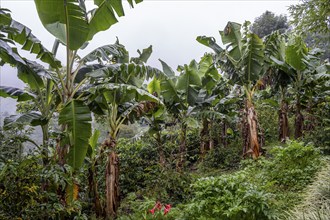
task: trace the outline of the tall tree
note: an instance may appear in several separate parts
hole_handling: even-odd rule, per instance
[[[102,147],[107,159],[106,166],[105,180],[106,190],[105,214],[107,219],[115,218],[117,214],[117,210],[120,202],[119,187],[119,158],[116,147],[118,134],[122,124],[133,122],[138,118],[151,111],[159,104],[161,104],[158,98],[149,93],[143,87],[144,82],[156,74],[161,75],[161,72],[157,69],[143,65],[148,59],[152,51],[152,46],[143,50],[139,57],[131,59],[130,63],[127,50],[123,56],[118,56],[106,63],[100,62],[96,65],[91,63],[84,66],[80,71],[81,75],[86,74],[91,78],[92,85],[88,90],[87,94],[89,105],[93,112],[97,114],[105,115],[108,126],[108,136],[104,142]],[[121,47],[118,41],[116,43],[117,47]],[[92,72],[87,70],[93,69]],[[116,63],[119,61],[123,63]]]
[[[226,45],[226,49],[224,50],[218,45],[216,44],[214,39],[209,37],[200,37],[199,42],[213,49],[218,55],[218,65],[225,70],[228,74],[233,83],[240,85],[244,89],[245,95],[245,107],[243,121],[243,134],[244,138],[243,151],[244,156],[248,155],[252,155],[253,158],[259,158],[261,151],[261,143],[258,137],[258,130],[259,128],[257,116],[254,106],[253,98],[259,81],[264,71],[263,64],[264,66],[264,45],[261,39],[255,34],[250,32],[248,27],[250,22],[247,22],[243,25],[233,22],[228,22],[224,30],[220,32],[221,38],[224,45]]]
[[[265,12],[260,16],[255,19],[251,27],[251,31],[256,34],[261,38],[272,33],[272,32],[277,30],[281,32],[281,33],[285,32],[288,27],[287,17],[284,15],[276,15],[272,12],[267,10],[266,12]]]
[[[319,48],[325,50],[325,54],[321,57],[324,59],[330,59],[330,25],[330,4],[328,0],[300,0],[298,4],[292,5],[288,9],[292,18],[290,22],[295,28],[294,30],[306,38],[307,46],[315,48]]]
[[[311,33],[330,34],[330,5],[328,0],[301,0],[298,4],[289,6],[289,11],[292,18],[291,22],[295,27],[297,29],[302,33]]]

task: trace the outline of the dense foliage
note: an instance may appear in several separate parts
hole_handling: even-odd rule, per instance
[[[306,215],[311,220],[317,215],[329,219],[329,162],[330,142],[328,133],[330,129],[330,65],[328,60],[324,60],[323,51],[306,44],[306,36],[293,30],[289,33],[283,33],[277,28],[286,28],[286,18],[267,12],[257,19],[254,25],[229,22],[219,34],[224,47],[217,44],[214,37],[200,36],[196,40],[214,51],[177,68],[177,73],[161,59],[162,71],[146,65],[152,53],[152,46],[138,51],[139,57],[129,57],[129,53],[117,38],[115,44],[100,46],[82,58],[78,54],[97,33],[107,29],[117,22],[116,16],[124,16],[122,1],[94,1],[96,7],[90,11],[85,6],[84,1],[35,1],[40,19],[44,26],[56,39],[53,51],[48,51],[27,27],[13,19],[9,10],[0,8],[0,65],[9,64],[17,68],[17,75],[26,85],[26,90],[0,85],[0,96],[14,98],[19,102],[19,114],[6,117],[1,128],[0,165],[0,219],[224,219],[232,220],[283,219],[300,217],[299,212],[307,206]],[[55,58],[59,45],[65,46],[67,59],[65,65]],[[16,47],[35,53],[37,62],[26,59]],[[36,141],[31,134],[36,126],[41,130],[42,141]],[[296,14],[303,7],[310,7],[308,2],[291,8]],[[276,31],[265,27],[269,19],[277,24]],[[315,0],[323,11],[328,8],[320,1]],[[36,62],[49,63],[49,68]]]

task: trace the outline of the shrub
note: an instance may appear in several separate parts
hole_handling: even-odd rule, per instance
[[[82,219],[85,217],[81,212],[82,208],[80,202],[77,201],[67,207],[57,194],[57,191],[60,187],[65,188],[68,176],[58,165],[54,164],[43,168],[40,163],[41,159],[40,155],[30,155],[25,157],[21,161],[8,160],[0,172],[0,193],[1,197],[0,206],[0,219],[58,219],[62,218],[69,219]]]
[[[290,141],[286,147],[276,147],[271,150],[273,157],[270,163],[265,167],[265,171],[268,175],[270,177],[270,181],[276,181],[276,184],[285,189],[290,190],[299,190],[303,188],[310,183],[314,175],[320,166],[320,161],[321,155],[317,149],[310,145],[306,145],[306,146],[302,143],[294,141]]]
[[[226,220],[237,219],[247,219],[251,220],[256,219],[274,219],[274,210],[272,209],[273,199],[273,195],[264,191],[258,186],[246,181],[248,173],[246,172],[236,172],[238,173],[225,175],[217,177],[212,177],[202,178],[196,181],[192,186],[194,193],[194,198],[191,203],[187,204],[183,215],[184,215],[183,219],[222,219]]]

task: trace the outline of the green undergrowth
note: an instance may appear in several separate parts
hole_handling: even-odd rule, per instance
[[[330,158],[325,159],[325,164],[315,178],[315,181],[311,185],[306,188],[305,193],[300,203],[287,213],[287,216],[283,219],[294,220],[325,220],[330,219]]]
[[[239,169],[226,170],[220,169],[209,170],[205,173],[202,168],[194,172],[190,172],[186,174],[175,174],[175,171],[168,171],[160,182],[165,189],[163,194],[159,195],[151,193],[153,187],[147,187],[148,191],[131,192],[123,201],[121,211],[121,219],[148,219],[154,217],[150,212],[157,201],[165,204],[170,203],[172,206],[171,210],[166,216],[160,215],[156,219],[206,219],[210,220],[215,219],[233,220],[240,219],[252,220],[257,219],[278,219],[287,217],[282,213],[287,213],[302,201],[304,191],[308,185],[315,181],[315,174],[326,162],[322,160],[320,152],[312,146],[293,141],[286,145],[273,147],[268,153],[269,157],[262,157],[257,160],[244,160],[240,162]],[[173,191],[173,194],[169,194],[171,187],[187,188],[187,191]],[[179,175],[186,175],[189,181],[182,181]],[[176,183],[168,187],[168,182],[172,182]],[[181,193],[181,201],[176,193]],[[154,183],[154,189],[158,189]]]

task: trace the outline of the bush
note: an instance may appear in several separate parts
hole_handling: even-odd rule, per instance
[[[233,169],[238,168],[240,160],[241,160],[241,147],[237,145],[231,144],[230,146],[226,148],[217,146],[216,148],[208,152],[205,157],[201,165],[201,169],[204,170],[211,168],[212,169],[216,168],[217,169]]]
[[[58,165],[54,164],[50,166],[44,167],[40,164],[42,158],[38,155],[30,155],[25,157],[21,161],[8,160],[4,166],[3,164],[0,174],[0,193],[1,197],[0,208],[0,219],[58,219],[62,218],[69,219],[81,219],[80,217],[84,218],[84,216],[81,212],[81,204],[77,201],[69,206],[64,205],[64,203],[57,194],[57,191],[60,187],[65,188],[68,176]]]
[[[236,172],[238,173],[225,175],[217,177],[212,177],[202,178],[196,181],[192,186],[194,193],[194,198],[191,203],[187,204],[183,215],[183,219],[221,219],[226,220],[237,219],[247,219],[251,220],[256,219],[273,219],[274,217],[275,210],[272,209],[273,199],[273,195],[264,191],[256,185],[247,181],[246,181],[248,173],[246,172]]]
[[[273,157],[270,163],[265,167],[265,171],[268,175],[271,181],[275,181],[277,185],[285,189],[290,190],[298,190],[303,189],[306,185],[310,183],[314,175],[319,168],[320,164],[321,155],[317,149],[310,145],[305,145],[299,142],[292,141],[285,147],[276,147],[271,150]]]

